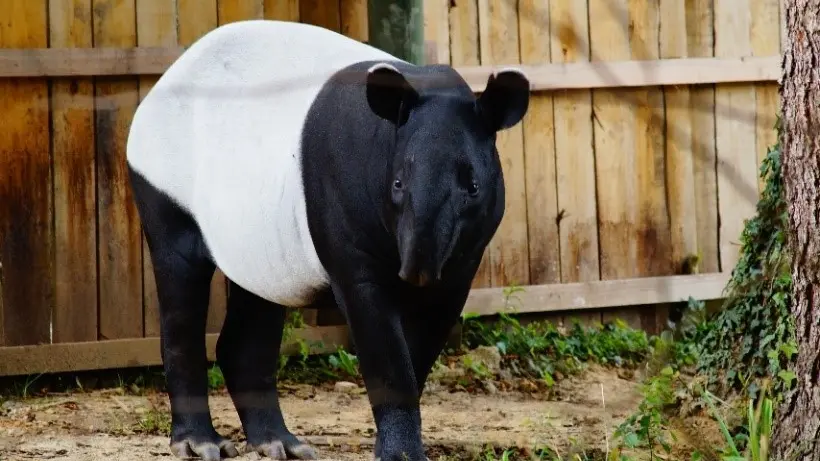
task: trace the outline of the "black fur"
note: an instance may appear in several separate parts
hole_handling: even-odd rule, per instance
[[[400,73],[383,68],[368,76],[367,71],[375,62],[362,62],[343,70],[326,84],[310,111],[303,136],[303,178],[308,208],[308,222],[319,257],[331,276],[331,286],[350,327],[378,429],[376,456],[383,460],[424,459],[418,402],[427,377],[462,309],[485,248],[496,231],[504,213],[505,192],[501,164],[495,147],[496,131],[516,124],[527,111],[529,83],[518,74],[502,73],[498,79],[490,79],[487,89],[477,101],[469,86],[451,67],[442,65],[418,67],[397,62],[391,63]]]
[[[452,68],[442,65],[418,67],[398,62],[368,74],[375,62],[362,62],[341,71],[322,88],[305,121],[302,142],[302,176],[308,207],[308,223],[318,256],[330,275],[330,289],[320,290],[334,298],[347,320],[360,362],[377,428],[375,455],[385,461],[425,459],[421,438],[420,397],[431,368],[461,312],[485,247],[496,232],[504,213],[505,190],[500,161],[495,147],[496,131],[517,124],[527,111],[529,83],[517,73],[503,73],[491,80],[479,99]],[[236,454],[235,448],[214,430],[208,410],[204,337],[210,285],[215,265],[194,219],[129,167],[133,189],[156,273],[161,320],[162,352],[172,410],[172,445],[177,456],[194,453],[209,461]],[[217,357],[251,448],[274,458],[315,458],[315,452],[292,435],[285,425],[277,397],[275,376],[285,310],[230,282],[228,310],[217,347]]]

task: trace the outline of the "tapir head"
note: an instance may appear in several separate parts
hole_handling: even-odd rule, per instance
[[[418,78],[415,86],[394,66],[382,62],[368,69],[367,98],[372,112],[395,125],[394,157],[383,186],[386,197],[386,220],[392,227],[400,259],[399,278],[416,286],[426,286],[440,281],[449,268],[463,263],[465,258],[476,261],[497,229],[504,212],[504,182],[496,144],[497,133],[520,122],[528,110],[530,87],[527,77],[518,70],[503,70],[489,76],[485,90],[477,97],[462,78],[449,66],[429,66],[424,78]]]

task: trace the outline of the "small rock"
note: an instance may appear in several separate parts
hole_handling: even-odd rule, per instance
[[[357,384],[351,382],[343,381],[335,382],[334,389],[337,392],[351,393],[357,391],[359,387]]]
[[[488,380],[485,380],[481,383],[488,394],[493,395],[498,393],[498,389],[497,388],[493,382]]]
[[[464,369],[460,368],[451,368],[447,366],[438,366],[433,369],[427,379],[432,382],[438,382],[444,384],[450,384],[456,381],[465,375]]]
[[[620,379],[627,380],[631,380],[635,377],[633,376],[635,375],[634,370],[622,368],[618,368],[617,374]]]
[[[486,370],[494,375],[498,373],[501,369],[501,355],[497,347],[491,346],[480,346],[468,352],[467,359],[473,363],[479,363],[483,365]]]

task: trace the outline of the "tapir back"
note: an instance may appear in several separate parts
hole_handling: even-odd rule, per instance
[[[370,60],[397,60],[387,53],[326,29],[299,23],[257,20],[232,23],[211,31],[189,48],[165,73],[136,110],[128,138],[127,155],[129,165],[193,216],[217,265],[232,281],[266,299],[294,307],[310,301],[310,295],[327,283],[327,275],[317,257],[307,225],[305,196],[301,176],[301,138],[304,122],[319,91],[333,73],[355,62]]]

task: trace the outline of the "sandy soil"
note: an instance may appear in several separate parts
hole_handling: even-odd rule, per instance
[[[640,398],[635,380],[621,377],[617,371],[593,367],[581,375],[560,382],[549,396],[517,391],[479,394],[453,391],[434,385],[424,394],[422,410],[425,436],[432,460],[451,450],[480,450],[484,444],[492,443],[506,447],[548,446],[565,454],[574,447],[605,449],[605,433],[611,437],[612,428],[638,405]],[[167,398],[165,394],[127,395],[115,389],[5,402],[0,417],[0,460],[64,460],[173,461],[166,436],[156,429],[167,423]],[[301,385],[282,385],[281,401],[287,423],[293,432],[314,444],[323,459],[371,460],[373,421],[363,388],[328,385],[319,386]],[[220,392],[211,396],[211,410],[217,430],[245,446],[238,419],[227,394]],[[261,459],[256,454],[243,454],[237,460]]]

